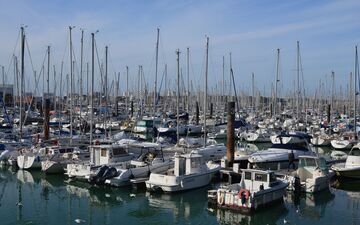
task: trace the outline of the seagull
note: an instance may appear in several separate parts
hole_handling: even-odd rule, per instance
[[[17,201],[16,206],[21,207],[24,205],[20,202],[18,202]]]
[[[207,208],[208,211],[213,212],[214,212],[214,209],[210,208]]]
[[[78,224],[86,222],[85,220],[79,219],[75,219],[74,221]]]
[[[131,193],[129,196],[132,197],[136,197],[136,194]]]
[[[289,222],[289,221],[285,219],[283,220],[284,224],[288,224]]]

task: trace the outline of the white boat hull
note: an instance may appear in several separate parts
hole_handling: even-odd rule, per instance
[[[17,157],[17,164],[20,169],[41,169],[41,160],[39,156],[31,156],[25,155],[21,155]]]
[[[154,165],[141,167],[134,168],[126,170],[122,169],[117,171],[120,172],[120,175],[111,179],[106,180],[105,183],[114,186],[118,187],[125,186],[130,184],[130,179],[139,178],[145,178],[149,176],[152,172],[156,173],[160,173],[160,174],[165,172],[174,166],[174,162],[173,161],[169,161],[162,163],[158,163]]]
[[[188,190],[197,188],[205,186],[209,184],[211,180],[213,172],[209,172],[207,173],[197,174],[193,174],[182,176],[177,177],[169,175],[156,174],[152,173],[149,180],[147,181],[146,182],[146,186],[148,190],[156,191],[156,190],[160,189],[164,192],[176,192]]]

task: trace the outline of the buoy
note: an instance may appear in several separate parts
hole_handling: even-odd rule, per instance
[[[87,221],[80,219],[75,219],[74,221],[79,224],[81,223],[85,223]]]
[[[129,196],[132,197],[136,197],[136,194],[131,193]]]

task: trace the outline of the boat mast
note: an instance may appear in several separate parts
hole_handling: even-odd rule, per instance
[[[158,56],[159,40],[159,34],[160,30],[161,29],[157,28],[157,34],[156,51],[156,57],[155,74],[155,79],[154,90],[154,94],[153,111],[153,116],[155,117],[156,110],[157,94],[157,80],[158,64]]]
[[[179,104],[180,88],[179,82],[180,76],[180,69],[179,60],[180,50],[178,49],[176,50],[177,60],[177,96],[176,100],[177,112],[177,142],[178,144],[179,136]]]
[[[47,54],[48,58],[47,63],[48,61],[47,70],[47,99],[49,98],[50,88],[49,90],[49,85],[50,69],[50,46],[48,46],[47,49]]]
[[[189,114],[190,104],[190,86],[189,71],[189,63],[190,51],[188,46],[187,49],[187,111]]]
[[[252,111],[254,114],[255,108],[255,84],[254,73],[252,73],[252,96],[251,101],[252,99],[252,105],[251,103],[252,107]]]
[[[204,148],[206,145],[206,122],[207,104],[207,100],[208,82],[208,60],[209,42],[209,37],[206,37],[206,58],[205,75],[205,85],[204,102]]]
[[[80,103],[79,101],[80,105],[80,118],[82,117],[82,110],[83,100],[82,102],[83,98],[83,37],[84,31],[85,30],[81,29],[81,48],[80,65]],[[82,124],[82,120],[80,119],[80,125]]]
[[[22,110],[23,106],[22,100],[23,96],[23,91],[24,73],[24,54],[25,42],[25,38],[24,27],[21,27],[21,68],[20,93],[20,121],[19,119],[20,127],[20,138],[22,138],[23,134],[23,114]]]
[[[3,87],[5,87],[5,70],[3,65],[2,67],[2,79]],[[3,91],[3,97],[2,95],[3,99],[3,104],[5,104],[5,91]]]
[[[91,102],[90,119],[90,145],[92,144],[93,134],[93,123],[94,105],[94,53],[95,37],[94,39],[95,33],[91,33],[92,41],[92,66],[91,83]]]
[[[299,119],[299,109],[300,87],[299,81],[300,77],[299,79],[300,73],[299,75],[300,71],[300,56],[299,41],[297,41],[297,87],[296,104],[296,111],[297,119]]]
[[[73,131],[73,77],[73,71],[72,48],[72,29],[76,26],[69,26],[70,44],[70,49],[69,47],[70,53],[70,144],[72,143]]]
[[[355,138],[357,141],[358,137],[356,129],[357,117],[356,118],[357,110],[357,95],[359,94],[357,90],[357,81],[359,74],[359,66],[358,57],[357,44],[355,47],[355,57],[354,80],[354,130]]]
[[[129,68],[130,67],[126,66],[126,95],[125,93],[126,97],[125,95],[126,101],[126,115],[128,119],[128,93],[129,95],[128,88],[128,81],[129,75],[128,77],[129,72]]]
[[[277,111],[278,100],[277,99],[278,95],[277,97],[278,90],[279,74],[279,69],[280,53],[280,49],[277,49],[277,56],[276,73],[275,90],[275,101],[273,111],[275,112],[272,114],[276,115]]]

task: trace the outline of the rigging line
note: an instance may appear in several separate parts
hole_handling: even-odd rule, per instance
[[[162,36],[162,35],[161,31],[159,34],[159,38],[160,48],[162,55],[164,65],[165,65],[167,61],[166,57],[167,59],[166,54],[164,48]]]
[[[97,59],[100,72],[100,76],[102,80],[103,72],[101,66],[101,65],[100,61],[97,47],[96,40],[94,40],[95,44],[94,42],[95,46],[96,54]],[[100,87],[100,92],[102,88],[103,87]]]
[[[64,62],[65,54],[67,53],[67,49],[68,45],[69,35],[66,35],[66,43],[65,41],[66,45],[65,43],[65,48],[63,53],[62,62]]]
[[[15,44],[13,51],[13,54],[10,56],[8,70],[7,68],[7,73],[5,74],[9,74],[10,70],[10,68],[12,69],[11,65],[13,64],[11,63],[13,60],[13,56],[15,56],[16,48],[18,44],[21,32],[19,31]]]
[[[27,39],[25,39],[26,48],[27,48],[30,61],[30,63],[32,67],[32,71],[34,74],[35,71],[33,63],[31,54],[28,42],[27,43]]]

